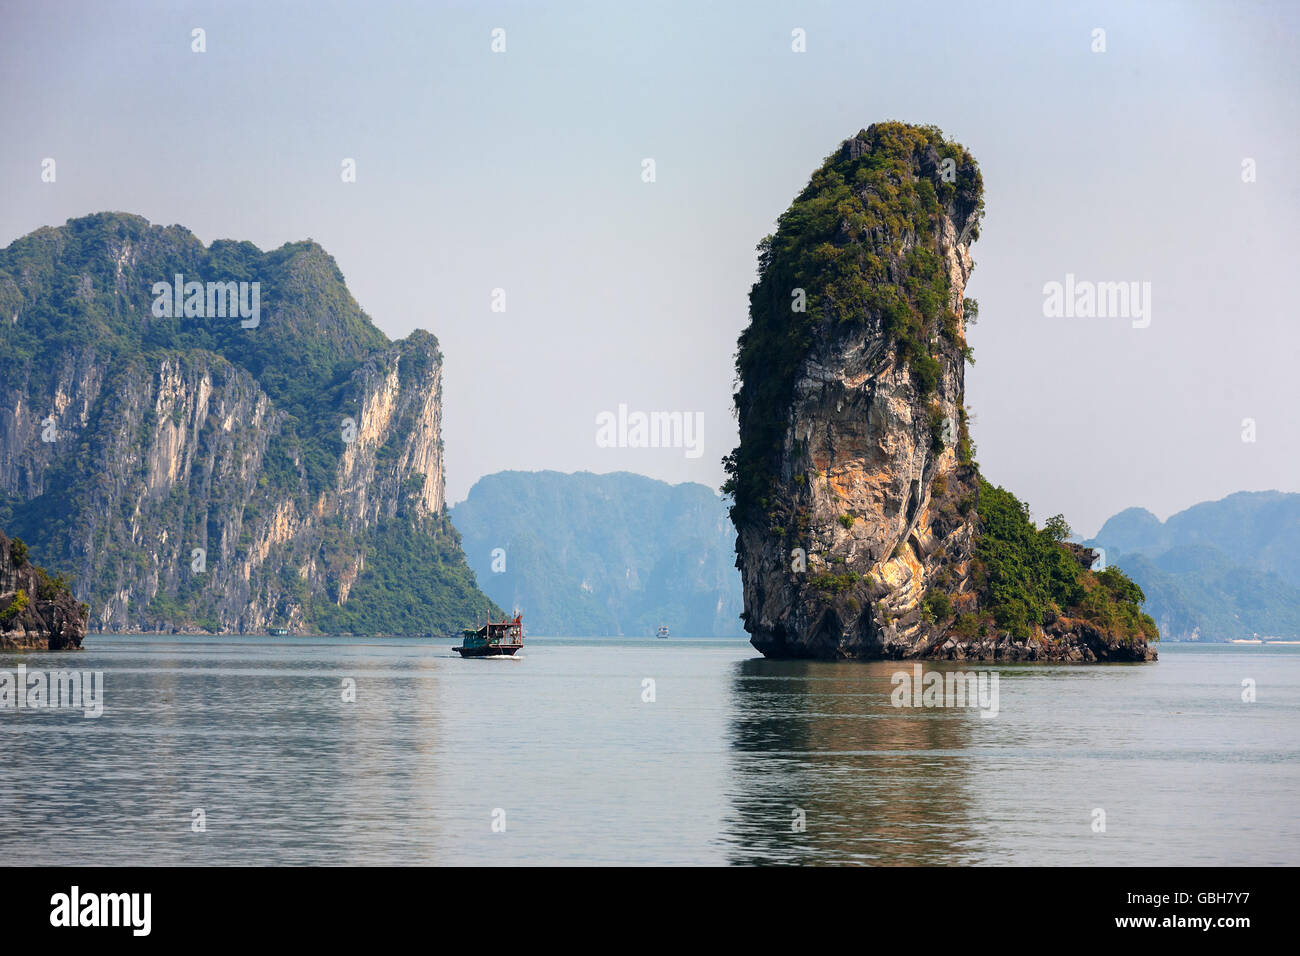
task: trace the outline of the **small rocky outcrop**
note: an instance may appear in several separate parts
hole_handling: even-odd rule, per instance
[[[1022,503],[981,480],[967,426],[963,376],[971,354],[965,332],[978,307],[964,295],[983,211],[982,178],[972,155],[934,128],[882,122],[856,134],[831,154],[759,248],[759,277],[750,294],[751,323],[740,338],[737,359],[740,446],[725,460],[745,603],[744,620],[754,646],[770,658],[937,658],[995,660],[1152,660],[1127,579],[1115,575],[1093,581],[1089,556],[1070,552],[1058,533],[1035,530]],[[1002,581],[1021,555],[1014,548],[1028,549],[1047,585]],[[1002,510],[994,517],[982,515],[982,497]]]
[[[0,531],[0,649],[66,650],[80,648],[85,635],[88,610],[86,605],[78,603],[59,577],[51,578],[45,570],[28,560],[26,545],[20,540],[12,540]]]

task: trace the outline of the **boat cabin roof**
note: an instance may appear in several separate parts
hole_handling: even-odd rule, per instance
[[[479,627],[475,633],[478,637],[503,636],[511,634],[513,629],[518,629],[522,627],[521,615],[517,615],[514,621],[490,622]]]

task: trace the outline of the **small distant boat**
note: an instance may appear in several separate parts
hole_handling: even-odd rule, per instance
[[[287,636],[289,632],[288,628],[284,627],[268,627],[267,632],[268,636]]]
[[[490,622],[475,630],[467,629],[462,632],[463,638],[462,645],[452,648],[464,658],[513,656],[523,645],[523,634],[522,615],[518,613],[513,621]]]
[[[658,626],[656,637],[662,639],[669,638],[669,626],[662,624]]]

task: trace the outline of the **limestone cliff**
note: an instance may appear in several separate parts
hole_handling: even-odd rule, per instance
[[[445,512],[441,431],[441,355],[433,335],[420,331],[392,344],[356,306],[331,258],[314,242],[295,243],[266,254],[249,243],[216,242],[208,249],[181,227],[158,228],[133,215],[101,214],[36,232],[0,252],[0,338],[8,348],[0,386],[0,514],[46,562],[72,572],[78,597],[90,604],[92,629],[259,632],[268,628],[450,633],[492,610],[475,586]],[[261,310],[254,323],[221,315],[161,314],[154,285],[180,274],[186,283],[259,282]],[[423,575],[416,566],[425,558],[436,564]]]
[[[963,375],[970,352],[964,335],[975,305],[964,297],[983,210],[982,178],[971,154],[933,128],[882,122],[845,141],[827,160],[759,248],[759,277],[751,293],[751,324],[741,336],[737,358],[740,447],[726,460],[745,599],[744,622],[754,645],[767,656],[834,658],[950,656],[1068,659],[1145,658],[1103,638],[1093,650],[1063,606],[1046,615],[1030,600],[1035,621],[986,599],[994,556],[981,556],[981,483],[967,430]],[[1087,588],[1071,584],[1071,601]]]

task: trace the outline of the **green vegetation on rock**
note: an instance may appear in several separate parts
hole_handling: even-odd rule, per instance
[[[15,592],[15,596],[10,603],[0,614],[0,626],[7,627],[30,604],[25,589],[20,588]]]
[[[367,546],[366,566],[344,604],[330,603],[317,608],[318,625],[324,632],[361,634],[390,633],[410,635],[456,636],[447,622],[463,621],[467,627],[491,619],[500,619],[504,612],[481,592],[461,550],[461,540],[450,520],[443,516],[435,529],[422,529],[400,520],[382,521],[375,530]]]
[[[1064,618],[1081,619],[1121,644],[1138,640],[1159,640],[1154,620],[1140,609],[1145,598],[1140,588],[1116,567],[1093,573],[1082,565],[1075,551],[1061,540],[1064,521],[1058,515],[1041,531],[1032,522],[1028,506],[1012,493],[981,479],[978,506],[980,528],[973,571],[982,614],[991,616],[997,627],[1019,638],[1028,638],[1036,630]]]

